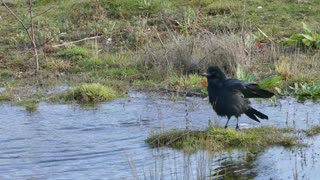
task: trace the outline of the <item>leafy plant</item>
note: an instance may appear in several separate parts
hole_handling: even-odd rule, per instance
[[[293,90],[295,95],[297,96],[299,100],[303,101],[307,98],[310,98],[315,99],[319,97],[320,97],[320,84],[318,84],[318,85],[314,83],[310,84],[306,83],[294,83],[294,86],[290,86],[290,90],[291,89]]]
[[[309,29],[305,23],[301,23],[303,24],[304,33],[295,34],[293,35],[284,42],[285,44],[297,46],[299,47],[300,46],[314,48],[319,48],[320,46],[320,34],[316,33],[316,32]]]
[[[162,1],[148,0],[140,0],[139,2],[138,0],[139,8],[140,9],[144,11],[150,12],[154,12],[158,7],[159,9],[160,2]]]
[[[241,80],[249,82],[254,82],[256,78],[254,78],[256,77],[252,74],[246,69],[241,66],[237,66],[236,73],[236,77]]]

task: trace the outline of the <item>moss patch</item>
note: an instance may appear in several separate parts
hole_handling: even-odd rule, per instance
[[[146,140],[147,143],[153,147],[157,147],[166,146],[178,149],[182,149],[186,151],[194,151],[200,149],[209,149],[222,150],[226,149],[247,148],[263,148],[274,145],[279,145],[287,147],[300,144],[298,137],[292,134],[293,129],[285,128],[264,127],[258,128],[244,129],[239,131],[232,129],[226,129],[218,127],[209,127],[207,130],[203,131],[173,130],[160,134],[153,135]]]

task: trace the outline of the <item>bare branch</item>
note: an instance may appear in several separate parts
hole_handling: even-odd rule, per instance
[[[5,7],[18,21],[23,27],[25,30],[30,40],[32,40],[32,38],[29,32],[29,30],[23,22],[16,14],[16,13],[13,12],[7,5],[4,1],[5,0],[1,0],[2,3]]]
[[[33,47],[36,63],[36,74],[39,70],[39,64],[38,55],[37,48],[35,40],[34,24],[34,20],[33,22],[34,19],[32,9],[32,0],[29,0],[29,11],[31,23],[31,40]]]
[[[57,47],[64,46],[68,45],[73,44],[84,41],[89,40],[101,38],[101,36],[92,36],[94,37],[90,37],[86,38],[71,42],[69,42],[62,44],[54,45],[51,47]]]

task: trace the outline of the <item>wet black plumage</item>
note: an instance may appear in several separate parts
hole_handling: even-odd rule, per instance
[[[243,114],[245,114],[252,119],[258,122],[260,122],[258,118],[263,119],[268,119],[268,116],[258,111],[250,106],[250,103],[247,98],[268,98],[273,97],[274,93],[261,89],[258,85],[254,83],[250,83],[235,79],[228,79],[225,74],[219,67],[215,66],[216,67],[209,67],[206,73],[203,73],[203,76],[206,76],[208,80],[208,86],[207,88],[209,96],[209,100],[215,112],[220,116],[227,116],[228,119],[225,128],[227,128],[229,120],[234,115],[237,119],[237,124],[236,129],[239,129],[238,118]]]

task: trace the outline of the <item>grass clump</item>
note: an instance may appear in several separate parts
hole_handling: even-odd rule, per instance
[[[128,67],[122,67],[118,68],[109,68],[102,71],[96,71],[93,73],[91,73],[95,76],[99,77],[112,78],[121,80],[124,79],[132,79],[137,78],[141,75],[138,73],[140,73],[136,68]]]
[[[226,129],[218,127],[210,127],[204,131],[175,130],[170,131],[160,134],[153,135],[146,140],[147,143],[153,147],[157,147],[166,146],[178,149],[182,149],[186,151],[194,151],[200,149],[209,149],[222,150],[227,149],[250,148],[263,148],[274,145],[279,145],[287,147],[299,144],[298,137],[292,135],[293,129],[285,128],[264,127],[258,128],[244,129],[239,131],[232,129]]]
[[[201,85],[200,83],[203,77],[197,74],[189,74],[191,75],[181,76],[173,76],[168,78],[168,84],[171,89],[186,90],[186,89],[190,90],[199,91],[201,90]]]
[[[311,129],[305,130],[306,137],[307,136],[309,137],[314,136],[320,134],[320,126],[318,125],[316,125],[310,128]]]
[[[67,48],[62,50],[56,53],[59,58],[68,59],[69,59],[73,61],[78,61],[85,58],[89,57],[89,50],[83,47],[70,47],[72,48]]]
[[[71,101],[75,100],[81,103],[96,103],[100,102],[113,100],[114,98],[119,97],[119,95],[114,89],[110,87],[104,86],[98,83],[95,83],[91,84],[85,84],[77,87],[73,90],[69,91],[65,97],[67,101]]]
[[[38,102],[36,100],[32,99],[28,99],[26,100],[20,101],[16,104],[19,106],[25,107],[28,112],[33,112],[37,111],[38,107]]]
[[[7,93],[1,93],[0,96],[0,102],[3,101],[10,101],[12,99],[12,95],[11,95]]]

